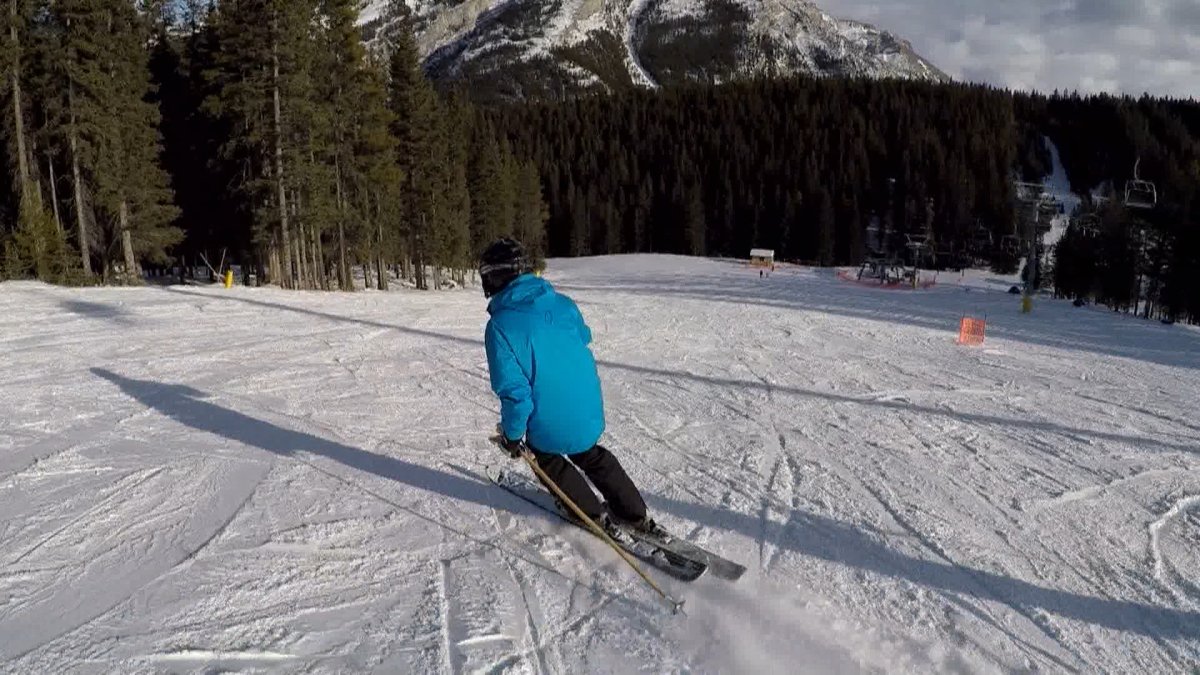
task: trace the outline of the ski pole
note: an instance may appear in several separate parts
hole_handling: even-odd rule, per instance
[[[532,453],[527,449],[522,452],[522,457],[538,477],[549,487],[556,497],[570,508],[574,514],[584,522],[590,530],[606,543],[664,600],[671,606],[672,612],[676,614],[682,612],[683,601],[677,600],[663,590],[658,584],[654,582],[629,553],[622,548],[597,524],[578,507],[550,478],[537,463]]]

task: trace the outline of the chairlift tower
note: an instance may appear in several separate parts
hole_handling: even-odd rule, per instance
[[[1064,205],[1059,199],[1047,191],[1044,185],[1039,183],[1014,182],[1014,194],[1019,206],[1018,211],[1018,223],[1024,227],[1019,228],[1019,236],[1024,240],[1027,256],[1023,303],[1023,311],[1030,311],[1033,297],[1036,292],[1036,282],[1040,273],[1040,242],[1045,233],[1050,230],[1052,218],[1063,213]]]

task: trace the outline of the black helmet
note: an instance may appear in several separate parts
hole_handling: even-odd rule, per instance
[[[485,296],[489,298],[500,292],[512,281],[521,275],[532,271],[532,265],[522,245],[515,239],[504,237],[488,246],[480,257],[479,272]]]

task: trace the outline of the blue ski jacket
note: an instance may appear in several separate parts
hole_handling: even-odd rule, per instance
[[[530,273],[520,276],[492,298],[488,306],[490,317],[485,330],[485,345],[492,389],[501,401],[501,431],[509,440],[525,439],[529,445],[544,453],[568,455],[590,450],[598,441],[605,427],[601,387],[595,361],[589,347],[592,335],[577,306],[570,298],[555,291],[548,282]]]

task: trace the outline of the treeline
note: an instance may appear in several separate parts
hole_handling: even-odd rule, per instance
[[[1043,284],[1062,282],[1061,291],[1119,307],[1179,319],[1200,319],[1200,276],[1186,274],[1199,261],[1200,191],[1200,105],[1194,102],[1073,95],[1033,96],[970,85],[936,85],[915,82],[793,78],[651,91],[632,91],[560,102],[506,106],[489,114],[520,154],[533,157],[541,170],[550,210],[549,249],[554,256],[644,251],[743,256],[753,246],[773,247],[782,258],[823,264],[856,264],[871,252],[906,257],[909,239],[926,241],[940,264],[990,263],[998,272],[1015,272],[1025,251],[1023,221],[1031,215],[1012,184],[1019,179],[1038,182],[1052,170],[1047,138],[1057,145],[1076,192],[1086,197],[1080,215],[1093,214],[1118,236],[1145,244],[1080,244],[1074,228],[1045,262],[1059,261],[1059,274],[1042,274]],[[1125,187],[1139,158],[1141,177],[1154,180],[1160,200],[1149,212],[1123,208]]]
[[[519,159],[462,95],[439,96],[422,73],[406,7],[398,0],[388,9],[390,30],[377,41],[381,51],[368,53],[360,38],[356,0],[227,0],[221,3],[111,0],[8,0],[4,58],[12,197],[0,204],[5,276],[81,282],[133,280],[154,265],[235,262],[258,271],[266,281],[290,288],[353,288],[353,267],[361,265],[367,283],[384,289],[397,272],[422,288],[462,278],[483,242],[515,232],[540,255],[546,212],[535,166]]]
[[[400,276],[423,288],[462,280],[480,247],[500,234],[516,234],[540,256],[640,252],[743,256],[752,246],[773,247],[782,258],[825,265],[858,263],[869,255],[907,256],[910,243],[922,242],[941,265],[990,264],[999,271],[1017,271],[1027,213],[1012,184],[1018,178],[1037,182],[1052,169],[1046,137],[1055,143],[1084,206],[1063,240],[1046,257],[1042,280],[1061,294],[1151,316],[1195,321],[1200,315],[1200,241],[1200,106],[1197,102],[1068,95],[1033,96],[970,85],[799,77],[587,95],[564,101],[476,108],[464,92],[437,92],[422,72],[405,3],[393,0],[370,51],[362,43],[356,0],[7,0],[2,46],[7,194],[0,194],[0,275],[64,282],[129,281],[169,265],[233,262],[287,288],[351,288],[358,273],[378,288]],[[1139,161],[1141,177],[1154,182],[1159,197],[1149,210],[1124,208],[1124,189]]]
[[[146,97],[151,88],[147,49],[148,25],[131,3],[114,0],[39,2],[31,0],[8,0],[3,9],[3,63],[8,171],[13,197],[3,202],[4,237],[2,270],[7,277],[31,276],[60,282],[90,277],[97,262],[106,278],[134,276],[138,259],[161,261],[167,248],[178,242],[182,233],[172,224],[178,215],[169,187],[169,180],[157,156],[160,116],[156,105]]]
[[[891,245],[903,248],[903,235],[932,232],[940,249],[964,248],[982,235],[998,239],[1013,232],[1011,176],[1016,160],[1018,130],[1011,95],[971,85],[936,86],[890,81],[796,79],[637,92],[554,103],[508,106],[491,114],[519,152],[533,157],[542,171],[550,212],[550,251],[556,255],[642,251],[743,255],[753,246],[773,247],[783,258],[828,264],[858,262],[865,252],[867,227],[873,219],[883,225]]]
[[[1200,248],[1200,219],[1171,217],[1169,210],[1128,209],[1117,201],[1090,205],[1070,225],[1053,251],[1051,273],[1048,278],[1057,296],[1075,299],[1078,304],[1094,301],[1117,310],[1167,322],[1182,321],[1200,323]]]
[[[1041,126],[1057,142],[1074,191],[1086,197],[1063,237],[1053,251],[1051,273],[1047,279],[1057,294],[1083,303],[1095,301],[1117,310],[1166,321],[1200,321],[1200,231],[1200,106],[1197,102],[1141,98],[1055,96],[1022,98],[1029,124]],[[1134,184],[1135,170],[1152,185],[1153,193],[1141,192],[1149,185]],[[1126,205],[1126,189],[1132,189],[1133,202],[1144,202],[1132,207]],[[1157,197],[1152,207],[1146,209],[1148,197]]]

